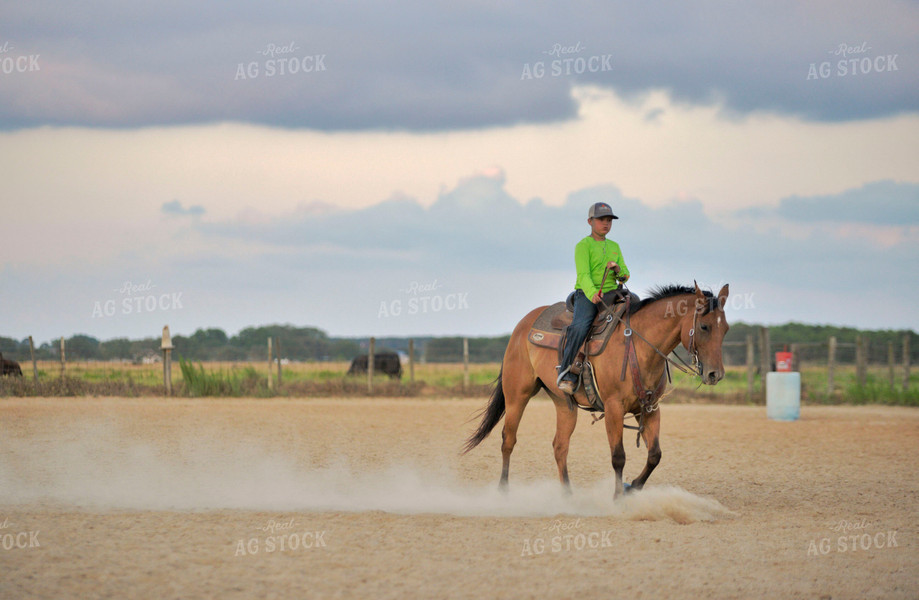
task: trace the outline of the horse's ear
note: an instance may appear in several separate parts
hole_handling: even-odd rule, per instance
[[[721,289],[718,295],[718,302],[719,306],[723,311],[726,304],[727,300],[729,296],[729,284],[725,284]]]
[[[695,280],[694,279],[695,293],[696,298],[695,301],[695,312],[702,313],[707,305],[707,299]]]

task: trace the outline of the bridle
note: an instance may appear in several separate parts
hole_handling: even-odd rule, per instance
[[[633,330],[630,325],[630,312],[631,292],[622,282],[618,289],[626,291],[626,309],[623,316],[616,317],[624,326],[624,336],[629,339],[633,334],[650,346],[653,350],[665,360],[668,367],[668,382],[670,379],[669,364],[682,372],[691,376],[702,377],[702,363],[698,355],[694,337],[699,310],[694,307],[693,316],[693,323],[688,335],[689,339],[688,344],[684,346],[690,354],[690,363],[678,355],[674,354],[679,361],[679,364],[663,352],[638,332]],[[610,308],[603,299],[601,294],[600,301],[606,309]]]

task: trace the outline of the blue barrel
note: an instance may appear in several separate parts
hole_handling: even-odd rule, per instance
[[[774,420],[793,421],[799,419],[800,411],[801,381],[799,372],[768,372],[766,378],[766,393],[767,417]]]

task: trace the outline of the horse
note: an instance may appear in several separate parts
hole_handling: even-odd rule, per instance
[[[681,343],[692,357],[696,372],[706,385],[715,385],[723,378],[722,343],[729,326],[725,317],[724,307],[730,288],[726,283],[717,296],[695,287],[672,285],[659,287],[639,303],[625,321],[618,323],[606,348],[591,360],[603,406],[603,413],[615,477],[614,500],[624,493],[622,474],[626,459],[623,443],[624,420],[627,413],[635,414],[640,423],[640,435],[648,450],[646,465],[640,475],[631,482],[629,491],[641,489],[661,459],[659,395],[666,385],[671,352]],[[528,332],[546,305],[532,310],[516,326],[509,340],[494,389],[487,404],[481,411],[481,423],[465,444],[463,455],[481,443],[504,416],[501,447],[503,460],[499,487],[507,490],[510,457],[517,440],[517,430],[528,401],[541,389],[545,390],[555,405],[557,421],[556,433],[552,443],[560,481],[567,494],[571,491],[567,462],[570,438],[576,426],[578,409],[556,385],[558,354],[555,350],[536,346],[528,342]],[[577,404],[586,409],[590,404],[581,386],[573,397]],[[632,382],[625,377],[626,363],[632,363]],[[613,343],[621,333],[624,343]]]

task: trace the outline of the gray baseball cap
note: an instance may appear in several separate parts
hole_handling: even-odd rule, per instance
[[[588,218],[596,218],[610,216],[614,219],[618,219],[617,215],[614,215],[610,206],[605,203],[599,202],[592,205],[589,210]]]

